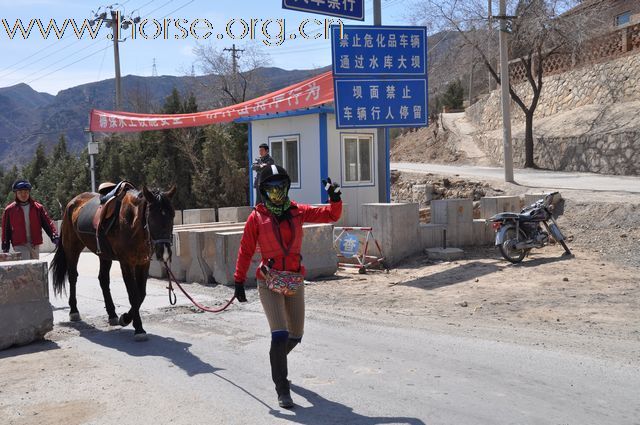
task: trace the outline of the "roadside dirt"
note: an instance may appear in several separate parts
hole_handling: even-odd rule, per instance
[[[592,202],[593,197],[574,191],[565,195],[565,212],[557,221],[564,234],[569,236],[573,257],[562,256],[564,250],[559,246],[549,246],[532,252],[521,264],[513,265],[503,259],[495,247],[464,247],[465,259],[452,262],[433,262],[424,255],[417,255],[387,272],[371,272],[362,276],[350,269],[340,270],[334,280],[324,282],[316,293],[339,314],[356,315],[366,314],[417,324],[429,320],[468,332],[476,328],[491,329],[504,338],[515,338],[527,330],[541,336],[537,343],[556,345],[591,355],[599,355],[637,362],[640,357],[640,223],[640,203],[635,197],[624,203],[617,198],[598,193],[598,202]],[[523,188],[512,185],[431,175],[397,174],[392,184],[394,200],[412,202],[408,188],[415,184],[432,184],[436,198],[466,197],[477,200],[481,196],[524,194]],[[432,129],[423,129],[403,135],[394,142],[392,150],[393,161],[451,163],[465,158],[465,154],[449,147],[442,148],[447,138],[441,134],[434,139]],[[580,336],[580,343],[572,344],[573,336]],[[510,328],[516,332],[500,333],[503,328]],[[584,338],[592,342],[585,345]]]

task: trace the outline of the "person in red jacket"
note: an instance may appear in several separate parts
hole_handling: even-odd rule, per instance
[[[55,224],[49,216],[43,205],[31,198],[30,193],[32,186],[27,180],[18,180],[13,184],[12,189],[15,194],[15,201],[5,207],[2,217],[2,239],[1,246],[3,252],[8,253],[12,244],[14,250],[21,253],[23,260],[32,259],[39,259],[39,247],[43,242],[41,228],[45,231],[55,245],[59,245],[59,236]]]
[[[295,293],[287,295],[270,290],[265,281],[271,272],[292,272],[304,276],[305,271],[300,254],[303,236],[303,222],[326,223],[338,221],[342,212],[342,203],[339,185],[328,179],[323,182],[328,193],[330,202],[328,206],[316,207],[297,203],[289,199],[288,194],[291,181],[285,169],[275,164],[262,168],[259,187],[263,202],[258,204],[247,219],[240,245],[234,277],[235,283],[235,296],[239,302],[246,302],[244,283],[257,243],[260,247],[261,262],[256,272],[259,296],[271,331],[270,360],[272,377],[276,390],[280,407],[293,408],[288,378],[287,354],[302,340],[304,325],[304,284],[298,286]]]

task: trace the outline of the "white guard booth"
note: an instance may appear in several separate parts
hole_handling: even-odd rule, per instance
[[[362,204],[381,202],[389,202],[390,189],[388,131],[384,132],[385,140],[377,140],[377,129],[373,128],[344,129],[336,130],[334,108],[325,106],[306,109],[241,118],[236,122],[245,122],[249,124],[249,140],[248,144],[250,165],[259,156],[258,149],[260,144],[267,143],[275,163],[284,167],[288,172],[292,180],[290,198],[300,203],[317,204],[328,202],[326,193],[320,181],[328,176],[341,185],[344,201],[347,209],[345,226],[359,226],[362,221]],[[256,173],[250,172],[251,205],[255,205],[255,189],[252,184]],[[384,161],[378,161],[378,156],[380,151],[384,152]],[[384,143],[384,150],[380,149],[379,143]]]

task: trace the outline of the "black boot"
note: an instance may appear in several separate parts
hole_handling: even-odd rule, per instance
[[[290,393],[290,387],[289,382],[287,379],[288,374],[287,361],[287,341],[271,341],[270,358],[272,377],[278,396],[278,402],[280,407],[285,408],[292,408],[294,405]]]
[[[290,337],[287,342],[287,354],[288,354],[298,345],[300,341],[296,339],[291,339]]]

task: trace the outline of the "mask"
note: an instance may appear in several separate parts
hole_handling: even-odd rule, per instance
[[[278,206],[283,205],[287,198],[288,194],[288,186],[286,181],[279,181],[275,182],[266,182],[264,185],[264,191],[267,197],[271,203]]]

